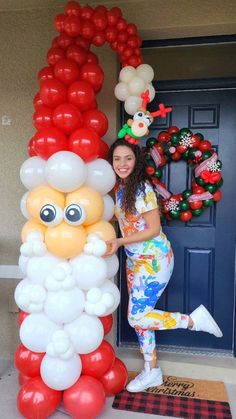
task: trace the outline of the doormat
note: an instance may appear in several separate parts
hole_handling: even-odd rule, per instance
[[[166,416],[170,416],[178,418],[199,419],[232,419],[228,398],[223,382],[191,379],[182,377],[165,376],[163,386],[151,387],[147,391],[136,393],[131,393],[125,390],[115,396],[112,407],[116,409]],[[130,373],[130,378],[132,378],[138,373]]]

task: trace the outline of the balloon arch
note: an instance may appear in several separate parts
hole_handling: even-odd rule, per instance
[[[65,12],[55,17],[55,28],[59,34],[53,39],[51,47],[46,54],[47,65],[38,72],[39,90],[35,96],[33,122],[36,132],[29,142],[29,158],[21,165],[20,178],[27,190],[21,201],[21,212],[27,220],[23,227],[19,263],[23,278],[16,287],[15,300],[20,309],[19,320],[21,342],[15,354],[15,364],[19,372],[20,389],[17,401],[19,412],[28,419],[44,419],[52,414],[62,401],[67,412],[74,418],[93,418],[100,414],[104,406],[106,396],[114,395],[123,389],[128,379],[127,369],[121,360],[115,356],[114,348],[103,338],[112,328],[112,314],[120,303],[120,293],[113,280],[118,270],[118,259],[116,255],[103,259],[106,250],[105,241],[115,237],[115,231],[110,221],[114,213],[114,203],[109,194],[115,183],[115,174],[107,160],[108,146],[102,138],[108,130],[108,120],[105,114],[97,108],[96,96],[103,86],[104,74],[96,55],[90,49],[91,45],[101,47],[106,41],[118,55],[122,66],[114,92],[117,99],[124,102],[125,111],[134,117],[121,128],[118,136],[134,143],[148,133],[148,127],[156,116],[164,116],[172,110],[160,103],[158,112],[150,113],[145,107],[155,97],[155,90],[152,85],[154,74],[153,69],[144,63],[140,48],[141,40],[133,23],[127,23],[119,7],[114,7],[109,10],[104,6],[91,7],[87,5],[82,7],[76,1],[69,1],[65,6]]]

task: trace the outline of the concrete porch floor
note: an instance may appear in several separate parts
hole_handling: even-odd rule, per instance
[[[224,381],[228,393],[232,416],[233,419],[236,419],[236,360],[231,358],[211,358],[206,360],[204,356],[199,359],[195,356],[189,357],[184,356],[185,363],[181,362],[181,356],[173,357],[173,354],[163,354],[161,362],[164,373],[170,374],[169,368],[171,368],[171,375],[181,376]],[[22,417],[19,413],[16,407],[16,398],[19,390],[18,379],[18,373],[10,361],[0,359],[0,395],[1,419],[21,419]],[[166,419],[170,417],[117,410],[112,408],[113,397],[106,398],[106,405],[102,413],[98,418],[101,419],[133,419],[137,418],[142,419],[155,419],[159,418]],[[71,417],[65,413],[62,405],[50,418],[53,419],[66,419]],[[173,358],[176,359],[176,367],[174,364]],[[210,378],[208,372],[211,371]],[[179,370],[179,374],[175,373]],[[132,366],[132,359],[130,363]]]

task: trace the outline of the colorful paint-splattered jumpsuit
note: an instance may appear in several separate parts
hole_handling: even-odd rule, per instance
[[[140,349],[143,354],[145,361],[150,361],[156,357],[156,353],[155,330],[161,330],[181,328],[188,328],[189,317],[178,312],[174,313],[167,312],[155,309],[156,304],[167,285],[170,279],[173,270],[174,262],[173,253],[169,242],[162,230],[157,237],[143,242],[133,243],[125,246],[125,250],[127,257],[126,267],[127,269],[127,283],[129,296],[128,315],[129,324],[135,329],[139,341]],[[131,214],[125,213],[122,209],[122,204],[124,189],[122,185],[116,190],[116,202],[115,213],[123,236],[127,236],[139,231],[145,229],[146,225],[142,214],[158,207],[156,196],[151,186],[147,181],[144,192],[139,187],[136,194],[135,212]]]

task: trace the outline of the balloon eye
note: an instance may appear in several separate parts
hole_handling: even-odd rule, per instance
[[[40,218],[43,223],[48,226],[54,226],[59,224],[62,220],[63,216],[61,208],[58,207],[58,206],[50,204],[47,204],[43,206],[40,211]]]
[[[84,209],[79,205],[75,204],[71,204],[65,208],[64,213],[64,218],[67,223],[73,225],[78,225],[82,224],[85,219],[85,214]]]
[[[145,117],[146,123],[148,126],[151,125],[152,121],[153,123],[153,118],[149,116],[146,115]]]
[[[133,117],[133,120],[136,120],[143,119],[144,115],[144,113],[140,111],[138,112],[136,112]]]

